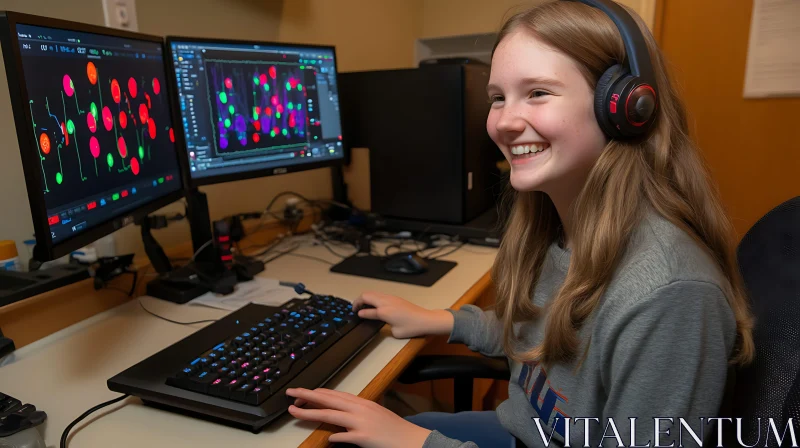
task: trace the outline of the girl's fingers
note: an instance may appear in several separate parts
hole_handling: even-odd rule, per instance
[[[286,389],[286,395],[296,398],[301,399],[320,408],[324,408],[343,411],[350,411],[354,405],[351,400],[346,399],[339,395],[326,393],[323,389],[310,390],[301,388]],[[344,395],[351,395],[347,394],[338,393]]]
[[[353,416],[349,413],[331,409],[304,409],[291,405],[288,410],[291,415],[301,420],[325,423],[331,424],[345,428],[349,428],[353,426],[354,420]]]
[[[362,398],[352,394],[324,388],[319,388],[314,391],[330,397],[337,402],[348,402],[355,406],[364,405],[372,403],[371,401]]]
[[[366,309],[362,309],[358,310],[358,316],[363,319],[379,320],[378,314],[378,310],[374,308],[368,308]]]
[[[379,305],[380,299],[379,295],[369,292],[364,292],[357,298],[353,302],[353,306],[356,311],[362,308],[366,305],[377,307]]]
[[[328,441],[331,443],[347,443],[357,445],[362,445],[358,442],[362,442],[363,436],[359,432],[355,431],[346,431],[333,434],[329,437]]]

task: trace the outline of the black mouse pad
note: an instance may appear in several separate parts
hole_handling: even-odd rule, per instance
[[[344,260],[330,269],[331,272],[346,274],[397,282],[421,286],[430,287],[457,265],[456,262],[432,259],[427,261],[428,267],[426,272],[418,274],[405,274],[388,272],[383,267],[383,261],[382,257],[372,255],[362,254],[352,256]]]

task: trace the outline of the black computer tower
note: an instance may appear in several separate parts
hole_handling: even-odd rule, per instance
[[[453,65],[445,64],[406,69],[340,73],[339,90],[345,138],[349,147],[369,147],[371,211],[385,217],[437,223],[465,224],[493,207],[501,176],[496,164],[503,157],[486,132],[486,119],[490,107],[485,89],[489,78],[489,66],[481,64]]]

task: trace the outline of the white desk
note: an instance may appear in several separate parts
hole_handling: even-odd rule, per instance
[[[35,406],[48,414],[43,433],[48,446],[58,446],[63,429],[80,414],[98,404],[120,395],[107,389],[107,379],[201,328],[202,324],[184,326],[170,323],[149,315],[134,300],[74,325],[18,350],[12,363],[0,368],[0,390]],[[179,446],[212,447],[293,447],[302,443],[319,425],[298,422],[287,414],[257,434],[145,406],[134,396],[120,403],[98,411],[73,429],[69,446],[84,448],[164,447]],[[496,254],[494,249],[468,245],[443,259],[459,262],[457,266],[430,288],[331,273],[328,265],[309,259],[286,255],[268,264],[262,275],[284,281],[303,282],[311,291],[339,296],[352,300],[365,290],[374,290],[400,296],[429,309],[450,307],[489,270]],[[385,327],[381,334],[326,386],[358,395],[409,341],[392,339]],[[177,320],[188,321],[222,318],[227,312],[199,306],[178,305],[143,296],[144,305],[157,314]],[[322,247],[302,247],[297,252],[337,262],[336,258]]]

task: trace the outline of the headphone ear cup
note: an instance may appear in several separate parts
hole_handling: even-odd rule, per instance
[[[616,64],[605,71],[598,81],[595,90],[595,95],[594,108],[596,118],[601,128],[606,135],[612,138],[617,138],[622,137],[622,133],[614,125],[609,115],[608,102],[610,91],[614,85],[626,72],[623,66]]]

